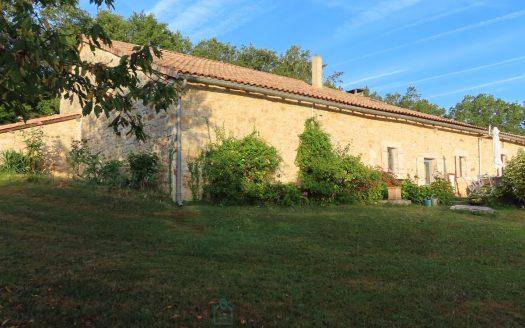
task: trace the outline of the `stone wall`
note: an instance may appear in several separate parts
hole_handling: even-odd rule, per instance
[[[7,150],[25,151],[25,145],[24,141],[30,134],[32,129],[37,129],[43,131],[44,152],[46,169],[54,174],[63,175],[68,174],[68,167],[66,161],[66,157],[69,152],[71,144],[73,140],[80,140],[80,120],[79,115],[67,115],[66,117],[59,115],[27,121],[27,124],[21,123],[0,126],[0,151]]]
[[[388,147],[396,148],[398,152],[396,174],[399,178],[418,177],[419,184],[424,184],[425,158],[434,160],[434,174],[458,173],[458,160],[460,155],[466,158],[466,176],[458,179],[459,191],[465,196],[467,183],[480,174],[497,175],[493,163],[492,140],[488,137],[482,137],[462,132],[431,127],[405,121],[398,121],[315,107],[310,104],[302,104],[213,87],[193,86],[183,99],[182,127],[183,131],[184,162],[198,155],[205,144],[215,140],[214,127],[218,127],[237,136],[244,136],[256,130],[263,139],[277,148],[283,160],[278,177],[283,181],[296,181],[298,172],[295,162],[296,151],[299,143],[298,135],[302,133],[305,120],[313,116],[317,117],[336,145],[343,147],[348,146],[351,154],[360,155],[365,164],[386,169],[388,166]],[[502,149],[509,159],[516,154],[521,145],[503,142]],[[189,198],[189,189],[185,186],[184,197]],[[184,164],[186,180],[188,175],[187,166]],[[478,148],[482,150],[479,157]]]
[[[134,110],[142,115],[146,123],[145,132],[149,138],[144,142],[137,141],[135,137],[126,135],[125,129],[120,135],[115,134],[112,128],[107,128],[113,117],[106,118],[103,114],[98,118],[93,114],[83,118],[81,126],[81,138],[87,141],[89,145],[94,152],[99,152],[104,159],[109,160],[115,159],[120,160],[125,160],[130,153],[153,152],[159,156],[161,164],[161,171],[159,179],[159,188],[164,191],[169,192],[173,187],[174,179],[173,174],[169,174],[171,167],[175,167],[174,162],[170,160],[170,152],[174,150],[175,136],[175,109],[169,111],[156,114],[154,110],[149,108],[145,108],[141,103],[135,103]],[[118,63],[119,57],[104,51],[98,51],[94,54],[86,47],[81,50],[81,55],[84,60],[102,62],[111,65]],[[61,102],[61,113],[80,113],[81,109],[77,100],[72,102],[63,99]]]
[[[384,169],[388,167],[388,147],[397,148],[396,175],[400,178],[417,178],[418,183],[424,184],[425,159],[432,159],[433,174],[458,174],[459,156],[466,158],[465,176],[456,180],[462,196],[466,194],[466,184],[480,174],[497,175],[493,166],[492,141],[488,136],[480,136],[463,132],[427,126],[412,122],[395,120],[317,107],[313,105],[210,86],[190,84],[189,89],[182,99],[182,126],[184,199],[191,199],[191,193],[188,187],[189,173],[187,167],[188,160],[197,157],[205,145],[216,140],[215,131],[217,127],[240,138],[256,130],[265,141],[277,148],[283,160],[278,176],[281,181],[296,181],[298,171],[294,161],[299,141],[298,136],[302,133],[305,120],[313,116],[317,117],[336,145],[343,147],[348,146],[351,154],[360,155],[364,163]],[[89,140],[91,146],[109,159],[124,159],[130,152],[153,151],[159,155],[163,164],[160,186],[166,191],[173,190],[175,164],[169,154],[175,148],[175,108],[171,108],[168,112],[156,114],[137,103],[136,109],[146,117],[146,132],[150,137],[146,143],[139,143],[132,137],[116,136],[112,130],[107,128],[108,120],[102,117],[96,118],[92,115],[82,120],[81,138]],[[119,58],[101,50],[94,55],[85,49],[81,52],[85,59],[115,63]],[[503,141],[502,147],[509,160],[524,146]],[[65,113],[73,113],[81,111],[78,103],[63,103],[60,110]]]

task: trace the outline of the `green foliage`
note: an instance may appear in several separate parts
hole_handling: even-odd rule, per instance
[[[159,157],[155,154],[151,153],[142,153],[136,154],[132,153],[128,155],[128,161],[130,173],[130,186],[137,189],[143,189],[150,188],[154,187],[157,180],[158,174],[160,171],[160,161]]]
[[[440,177],[435,177],[433,182],[429,186],[430,197],[434,197],[439,199],[439,203],[443,205],[450,205],[455,197],[453,188],[450,182]]]
[[[25,146],[25,155],[27,158],[29,166],[29,173],[35,174],[42,173],[44,169],[43,141],[43,131],[39,129],[32,129],[27,132],[24,140]]]
[[[128,185],[129,179],[124,167],[124,162],[117,160],[111,160],[102,164],[100,168],[99,174],[99,183],[110,186],[122,188]]]
[[[266,185],[264,200],[267,204],[273,204],[283,206],[291,206],[298,205],[307,201],[302,195],[300,190],[297,185],[290,183],[273,183]]]
[[[373,99],[385,102],[389,104],[416,111],[438,116],[444,116],[446,112],[445,109],[435,104],[430,103],[428,100],[421,98],[421,94],[419,94],[414,86],[410,86],[404,95],[397,93],[389,93],[382,96],[376,92],[372,92],[366,87],[364,94],[369,97]]]
[[[439,199],[439,203],[443,205],[450,205],[455,197],[452,185],[447,180],[440,177],[435,177],[433,182],[429,185],[424,185],[420,186],[408,179],[401,182],[401,190],[403,199],[411,200],[415,204],[422,204],[423,200],[431,197]]]
[[[401,186],[402,198],[408,200],[412,201],[412,203],[417,204],[422,204],[423,200],[424,199],[430,196],[430,191],[428,186],[419,186],[410,180],[408,179],[401,182]]]
[[[480,94],[476,96],[465,96],[463,100],[450,109],[449,118],[459,121],[480,126],[487,127],[490,125],[495,126],[506,132],[521,134],[525,134],[525,107],[517,103],[511,103],[487,94]]]
[[[60,101],[57,97],[53,99],[46,99],[39,101],[35,108],[31,108],[29,105],[25,105],[24,109],[27,114],[28,119],[51,115],[59,113],[59,105]],[[5,124],[19,122],[20,120],[16,113],[12,108],[8,108],[4,105],[0,105],[0,124]]]
[[[511,191],[514,196],[521,204],[525,204],[525,151],[520,149],[517,155],[508,162],[504,172],[503,178],[504,190]]]
[[[201,166],[203,161],[199,158],[195,159],[190,159],[190,157],[187,161],[188,170],[190,174],[189,185],[192,194],[192,198],[195,202],[200,199],[201,189],[202,188],[201,183]]]
[[[299,146],[297,152],[296,160],[299,170],[299,179],[301,188],[307,192],[309,197],[316,200],[326,202],[330,202],[334,201],[335,197],[341,190],[340,186],[335,181],[344,175],[337,156],[331,144],[330,136],[321,129],[320,124],[316,119],[312,118],[305,121],[305,127],[304,131],[299,137]]]
[[[67,161],[75,176],[91,181],[99,183],[100,181],[99,177],[102,164],[102,159],[100,153],[93,153],[88,144],[87,140],[72,141],[71,149],[67,157]]]
[[[23,152],[11,150],[5,150],[0,153],[0,172],[26,174],[39,174],[45,171],[44,170],[43,139],[43,132],[39,129],[32,129],[25,133],[25,140],[24,138],[25,148]]]
[[[191,42],[188,37],[184,37],[178,32],[174,32],[169,29],[168,24],[158,22],[153,14],[147,14],[143,12],[138,13],[134,13],[127,19],[108,10],[103,10],[98,12],[96,17],[95,22],[101,25],[108,34],[111,39],[137,44],[157,46],[163,49],[185,53],[191,52],[192,46]]]
[[[258,203],[266,199],[266,187],[271,181],[278,167],[281,160],[275,148],[266,144],[263,140],[256,136],[255,132],[239,140],[233,137],[220,137],[218,143],[210,144],[200,157],[202,167],[201,171],[204,183],[203,188],[205,198],[220,204],[243,204]]]
[[[304,132],[299,136],[300,140],[296,161],[299,168],[299,179],[301,188],[306,192],[311,199],[326,203],[337,202],[346,203],[356,201],[374,201],[383,198],[383,190],[386,185],[381,180],[381,173],[364,165],[358,156],[348,155],[347,149],[337,150],[333,148],[329,135],[321,129],[319,122],[315,118],[306,120]]]
[[[82,107],[84,116],[92,113],[107,116],[111,113],[115,114],[110,124],[116,133],[120,133],[125,129],[127,134],[134,134],[140,141],[145,139],[142,117],[132,109],[134,103],[141,101],[156,111],[167,110],[177,98],[177,85],[166,83],[153,70],[151,65],[154,56],[159,57],[161,53],[156,46],[136,47],[131,55],[122,56],[118,64],[110,66],[105,62],[92,63],[81,60],[79,50],[81,45],[93,52],[98,46],[111,44],[111,39],[101,26],[90,19],[75,18],[77,2],[68,0],[32,1],[11,1],[2,2],[0,14],[0,25],[2,29],[0,37],[0,97],[5,112],[28,119],[43,100],[56,98],[63,94],[67,100],[76,95]],[[104,4],[112,7],[113,0],[90,0],[98,7]],[[139,71],[150,77],[145,84],[136,76]],[[60,14],[66,6],[72,19]]]
[[[93,152],[89,146],[87,140],[72,141],[71,149],[67,157],[67,160],[75,176],[99,184],[122,188],[128,186],[137,189],[144,189],[154,187],[160,170],[160,159],[156,154],[150,153],[142,153],[136,154],[132,153],[128,155],[127,163],[117,160],[112,160],[106,161],[100,152]]]
[[[19,152],[12,150],[6,150],[1,152],[0,153],[0,172],[5,173],[11,173],[24,174],[30,172],[30,165],[29,160],[27,156],[21,152]]]
[[[154,15],[142,13],[133,13],[128,19],[105,10],[98,12],[95,20],[106,32],[111,39],[139,44],[154,45],[166,50],[170,50],[241,66],[257,70],[295,78],[310,83],[311,79],[311,66],[310,62],[311,52],[296,45],[290,46],[285,52],[280,54],[273,50],[258,48],[251,44],[238,47],[227,42],[222,42],[215,38],[206,39],[194,44],[186,37],[182,36],[180,32],[174,32],[170,31],[167,24],[158,22]],[[334,72],[325,79],[325,86],[336,89],[341,88],[343,72]]]

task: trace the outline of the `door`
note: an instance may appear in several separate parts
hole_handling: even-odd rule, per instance
[[[426,185],[430,185],[432,182],[433,164],[433,159],[424,158],[425,178],[425,183]]]

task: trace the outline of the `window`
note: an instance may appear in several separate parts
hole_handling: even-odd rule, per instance
[[[388,172],[392,173],[396,173],[397,169],[397,149],[392,147],[388,147],[387,149],[388,155]]]
[[[425,177],[425,183],[426,185],[430,185],[432,183],[433,179],[432,175],[433,173],[433,159],[426,158],[424,159],[424,163],[425,171],[424,169]]]
[[[467,175],[466,164],[466,157],[462,156],[459,156],[459,163],[458,161],[459,168],[458,173],[458,177],[464,177]]]

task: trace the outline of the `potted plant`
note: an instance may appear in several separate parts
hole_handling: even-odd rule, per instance
[[[396,178],[394,176],[392,173],[383,171],[381,177],[382,181],[386,184],[388,193],[388,200],[401,200],[402,198],[400,181]]]

